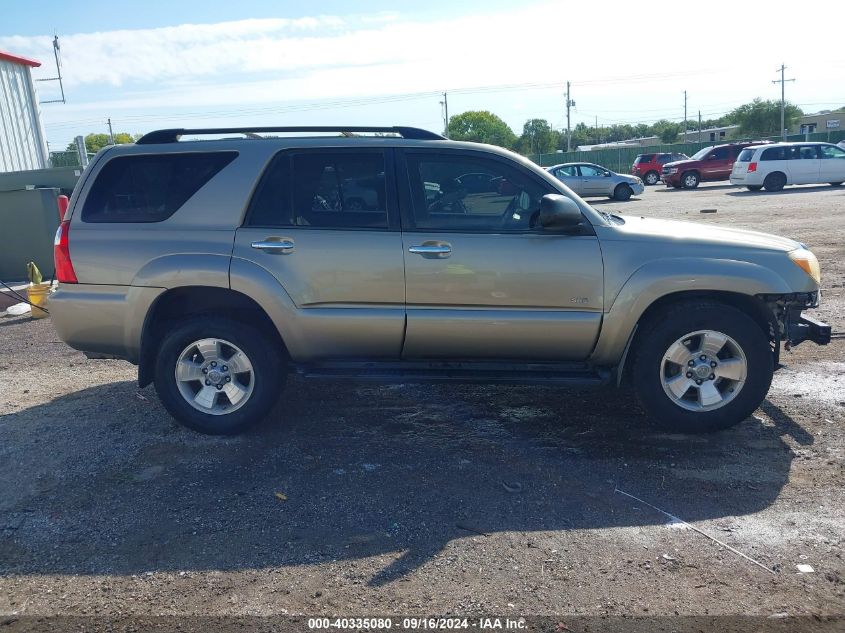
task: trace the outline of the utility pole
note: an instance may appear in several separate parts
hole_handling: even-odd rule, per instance
[[[110,145],[115,145],[115,141],[112,126],[111,119],[109,118],[107,119],[109,131],[109,139]]]
[[[698,142],[701,143],[701,130],[702,126],[701,121],[701,112],[699,109],[698,114]]]
[[[685,89],[684,94],[684,143],[688,142],[687,141],[687,128],[688,130],[687,121],[687,92]]]
[[[449,123],[448,104],[448,100],[447,93],[445,90],[443,93],[443,101],[440,102],[444,109],[444,135],[447,139],[449,136],[449,132],[448,127]]]
[[[786,66],[782,63],[780,69],[781,79],[772,81],[773,84],[780,83],[782,91],[781,102],[781,124],[780,122],[782,140],[786,140],[787,136],[787,131],[785,127],[785,81],[794,82],[795,78],[789,79],[785,79],[785,72]]]
[[[567,152],[571,152],[571,138],[570,115],[570,108],[575,106],[575,102],[571,100],[570,95],[570,83],[568,80],[566,83],[566,107],[567,129]]]

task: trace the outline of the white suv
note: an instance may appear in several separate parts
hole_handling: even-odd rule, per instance
[[[805,143],[781,143],[748,147],[741,152],[733,166],[730,181],[734,185],[746,186],[750,191],[757,191],[764,187],[767,191],[780,191],[786,184],[815,184],[828,183],[836,187],[845,181],[845,150],[830,143]]]

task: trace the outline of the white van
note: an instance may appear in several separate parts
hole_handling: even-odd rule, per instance
[[[786,185],[829,183],[834,186],[838,186],[845,182],[845,150],[830,143],[796,143],[779,143],[745,148],[739,155],[732,169],[730,182],[735,185],[745,186],[753,192],[764,188],[768,191],[779,191]]]

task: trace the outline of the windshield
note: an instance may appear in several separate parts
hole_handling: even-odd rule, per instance
[[[693,161],[694,160],[701,160],[710,152],[712,148],[711,147],[707,147],[700,150],[692,156]]]

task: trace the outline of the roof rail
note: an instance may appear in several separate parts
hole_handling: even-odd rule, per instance
[[[381,132],[397,134],[405,139],[424,140],[444,140],[443,136],[419,128],[399,126],[384,127],[372,126],[290,126],[286,127],[239,127],[227,128],[165,129],[149,132],[136,141],[137,144],[153,144],[177,142],[182,135],[209,135],[234,133],[248,135],[254,135],[258,133],[266,133],[281,132],[288,133],[311,132],[327,132],[348,133],[362,132],[371,133]]]

